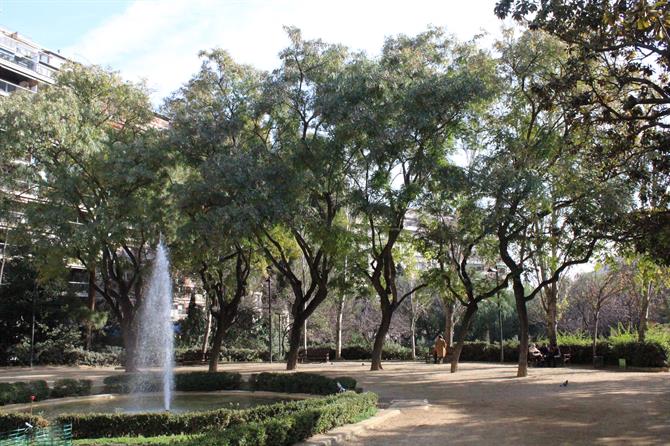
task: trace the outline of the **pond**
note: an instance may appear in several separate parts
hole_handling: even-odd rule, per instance
[[[133,395],[102,395],[72,399],[61,401],[57,399],[49,400],[34,404],[32,410],[33,414],[42,416],[48,419],[67,413],[125,413],[158,412],[163,411],[163,400],[161,394],[135,394]],[[271,404],[296,399],[289,396],[268,395],[249,392],[176,392],[173,398],[171,412],[176,413],[211,410],[224,408],[235,409],[243,409],[261,405]],[[22,412],[30,412],[30,405],[22,405],[11,411]]]

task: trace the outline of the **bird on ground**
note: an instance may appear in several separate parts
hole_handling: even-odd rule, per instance
[[[562,387],[567,387],[568,385],[568,380],[567,380],[561,384],[559,385]]]

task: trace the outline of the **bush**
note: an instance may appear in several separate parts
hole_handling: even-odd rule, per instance
[[[329,378],[321,375],[309,373],[261,373],[252,377],[250,383],[253,390],[259,390],[294,393],[304,393],[325,395],[338,393],[338,382],[344,387],[349,390],[354,390],[356,386],[356,380],[349,377],[345,377]]]
[[[236,446],[246,445],[269,446],[288,446],[304,440],[313,435],[325,432],[335,427],[359,421],[373,415],[376,410],[377,398],[375,394],[368,393],[357,395],[348,393],[335,397],[327,403],[319,406],[311,407],[281,416],[261,421],[235,425],[227,429],[212,431],[204,436],[181,444],[185,446],[197,445]]]
[[[69,365],[105,366],[119,365],[123,363],[123,349],[116,347],[118,348],[110,348],[106,351],[101,352],[85,350],[81,348],[72,348],[64,350],[62,354],[62,364]]]
[[[25,423],[28,423],[35,427],[44,427],[48,425],[48,421],[41,417],[23,413],[0,413],[0,433],[4,433],[18,429],[27,427]]]
[[[175,374],[175,389],[179,391],[204,391],[227,390],[239,389],[241,385],[241,376],[239,373],[227,372],[189,372]],[[110,393],[157,392],[161,390],[161,379],[159,374],[125,373],[106,377],[103,381],[105,385],[105,392]]]
[[[307,409],[314,409],[337,402],[359,401],[362,397],[364,401],[377,396],[368,394],[359,395],[351,392],[324,398],[293,401],[260,406],[244,410],[222,409],[200,412],[176,414],[169,413],[113,414],[68,414],[57,417],[54,422],[58,424],[72,423],[74,439],[128,436],[150,436],[188,434],[200,433],[213,429],[223,429],[229,426],[240,425],[250,423],[259,423],[272,417],[280,417]]]
[[[49,398],[49,389],[45,380],[38,380],[36,381],[8,383],[0,383],[0,405],[16,403],[27,403],[31,402],[31,397],[34,396],[36,401],[40,401]]]
[[[241,385],[241,377],[240,373],[222,372],[213,373],[209,372],[191,372],[187,373],[175,374],[175,388],[179,391],[203,391],[226,390],[232,390],[239,389]]]
[[[411,348],[405,347],[395,343],[386,343],[383,348],[382,353],[382,360],[412,360],[412,355]],[[372,356],[372,348],[368,346],[355,345],[351,346],[343,347],[341,353],[342,359],[349,360],[370,360]],[[417,349],[417,357],[419,354],[419,349]]]
[[[230,348],[222,347],[219,356],[219,361],[232,362],[262,362],[266,356],[269,356],[267,350],[263,350],[243,348]],[[176,361],[181,363],[186,362],[202,362],[202,351],[199,349],[186,349],[176,351]],[[208,361],[210,356],[208,352],[205,356],[205,360]],[[272,356],[276,359],[277,357],[276,353]]]
[[[55,382],[53,388],[50,393],[50,398],[56,398],[74,396],[85,396],[91,394],[92,381],[90,380],[60,379]]]

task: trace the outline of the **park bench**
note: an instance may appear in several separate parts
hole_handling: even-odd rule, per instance
[[[298,359],[300,363],[309,362],[328,362],[330,358],[329,357],[329,351],[324,349],[308,349],[306,350],[300,350],[298,354]]]

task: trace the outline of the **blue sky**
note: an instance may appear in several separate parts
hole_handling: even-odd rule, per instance
[[[154,103],[158,105],[164,98],[186,81],[199,67],[198,51],[218,47],[228,50],[237,61],[270,70],[277,65],[277,54],[287,43],[282,25],[292,25],[301,28],[306,38],[321,38],[329,42],[340,43],[375,55],[381,47],[385,37],[401,33],[414,34],[426,29],[428,25],[442,26],[461,39],[468,39],[485,30],[490,33],[489,41],[499,34],[503,24],[493,14],[494,0],[344,0],[324,2],[305,0],[0,0],[0,25],[25,35],[42,45],[84,63],[98,64],[118,71],[129,80],[145,80],[151,90]]]

